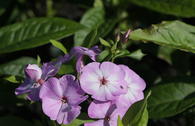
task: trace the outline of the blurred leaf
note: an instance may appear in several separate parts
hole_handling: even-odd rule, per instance
[[[86,36],[82,45],[85,47],[86,47],[90,48],[94,43],[97,36],[97,29],[92,30],[87,36]]]
[[[171,83],[167,83],[155,86],[156,87],[151,88],[152,94],[149,98],[148,100],[148,104],[149,116],[151,118],[157,119],[162,118],[173,116],[180,113],[184,111],[188,108],[193,107],[191,106],[195,105],[195,98],[194,96],[190,97],[194,92],[195,94],[195,84],[193,83],[187,83],[177,82],[173,82]]]
[[[94,7],[102,7],[103,9],[103,4],[102,0],[94,0]]]
[[[143,56],[145,56],[145,54],[143,54],[141,50],[139,49],[133,52],[129,52],[128,50],[124,49],[123,50],[119,50],[121,51],[117,54],[116,54],[114,58],[127,57],[129,57],[137,60],[141,60]]]
[[[105,40],[101,38],[99,38],[101,44],[107,47],[111,47],[110,43]]]
[[[10,5],[11,1],[12,0],[1,0],[0,3],[0,15],[2,15],[6,10],[9,5]]]
[[[195,17],[195,1],[193,0],[128,0],[131,2],[137,5],[148,8],[149,9],[159,12],[172,15],[184,17]]]
[[[157,44],[170,47],[175,48],[186,51],[194,52],[195,54],[195,26],[194,26],[187,24],[184,23],[180,21],[165,21],[160,24],[156,25],[153,25],[152,28],[143,30],[141,29],[136,30],[132,32],[131,31],[130,39],[137,40],[147,41],[151,41]]]
[[[63,52],[65,53],[63,54],[67,54],[67,49],[62,45],[64,44],[62,44],[58,41],[54,40],[50,40],[50,41],[54,47],[58,48],[59,49]]]
[[[119,124],[116,126],[124,126],[121,119],[120,120],[120,116],[118,116],[117,124]]]
[[[109,54],[110,53],[109,49],[106,49],[100,53],[97,58],[98,61],[100,62],[104,60]]]
[[[5,117],[0,117],[0,126],[34,126],[32,123],[25,120],[21,118],[14,116],[3,116]]]
[[[141,60],[145,55],[146,54],[142,53],[141,49],[139,49],[135,51],[130,53],[128,56],[132,58],[137,60]]]
[[[0,65],[0,75],[12,75],[19,76],[23,77],[24,73],[24,67],[28,64],[36,64],[36,60],[33,58],[27,57],[23,57],[18,59],[17,59],[13,61],[11,61],[5,64]]]
[[[98,28],[98,26],[100,26],[104,21],[104,9],[101,7],[95,7],[90,9],[83,15],[83,16],[80,22],[82,24],[86,26],[87,28],[80,31],[75,34],[74,38],[75,46],[81,46],[83,43],[87,35],[93,30]]]
[[[144,110],[143,114],[140,120],[141,121],[139,121],[137,126],[147,126],[149,117],[148,116],[148,115],[147,104]]]
[[[15,76],[9,76],[5,78],[4,79],[12,83],[19,83],[21,82],[17,80]]]
[[[12,52],[20,50],[27,49],[40,46],[49,43],[50,38],[51,39],[55,39],[55,40],[63,38],[73,34],[74,33],[84,28],[85,27],[73,21],[68,20],[60,18],[33,18],[35,19],[30,19],[23,22],[14,24],[12,25],[6,26],[0,29],[0,41],[1,39],[0,48],[0,53],[5,53]]]
[[[37,55],[37,65],[40,66],[41,64],[41,59],[39,55]]]
[[[70,64],[62,64],[60,69],[58,73],[59,74],[61,75],[74,73],[75,71],[74,65]]]
[[[148,95],[146,95],[144,100],[134,103],[129,109],[124,116],[122,120],[124,125],[125,126],[147,126],[147,122],[148,118],[147,114],[146,110],[147,112],[147,100],[151,93],[151,91],[146,94]]]
[[[158,54],[157,54],[159,58],[160,58],[166,61],[170,64],[172,64],[171,55],[175,50],[174,48],[167,47],[163,46],[160,46],[158,52]]]

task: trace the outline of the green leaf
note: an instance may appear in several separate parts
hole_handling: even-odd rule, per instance
[[[149,116],[151,118],[157,119],[162,118],[173,116],[182,112],[194,105],[195,105],[195,97],[191,96],[194,92],[195,94],[195,83],[179,82],[174,82],[170,83],[164,83],[160,85],[154,86],[156,87],[151,88],[152,94],[149,98],[148,100],[148,104]]]
[[[195,53],[195,26],[194,26],[187,24],[184,23],[180,21],[165,21],[160,24],[154,25],[153,24],[152,28],[143,30],[141,29],[136,30],[132,32],[131,31],[130,39],[136,40],[149,41],[154,42],[155,44],[172,47],[172,48],[176,48],[181,50],[188,51]]]
[[[75,46],[79,46],[82,45],[87,35],[93,30],[98,28],[98,26],[100,26],[104,21],[104,9],[101,7],[96,7],[89,9],[84,15],[81,20],[80,23],[86,26],[87,28],[80,31],[76,33],[74,37],[75,45]]]
[[[12,83],[19,83],[21,82],[17,80],[15,76],[7,76],[9,77],[5,77],[4,79]]]
[[[54,39],[56,40],[69,36],[78,31],[84,28],[85,27],[73,21],[67,20],[68,19],[56,18],[33,18],[35,19],[30,19],[23,22],[14,24],[12,25],[6,26],[0,29],[0,41],[1,39],[0,48],[0,53],[6,53],[26,49],[37,47],[48,43],[50,39]]]
[[[72,123],[65,125],[60,125],[63,126],[79,126],[87,122],[92,122],[92,120],[87,120],[75,119]]]
[[[120,120],[120,116],[118,116],[117,124],[119,124],[116,126],[124,126],[121,119]]]
[[[12,115],[8,116],[0,117],[0,125],[3,126],[34,126],[32,123],[21,118],[14,116],[10,116]]]
[[[101,38],[99,38],[101,44],[107,47],[111,47],[110,43],[105,40]]]
[[[147,108],[147,104],[146,106],[143,113],[141,118],[137,125],[138,126],[147,126],[148,121],[149,117]]]
[[[58,41],[54,40],[50,40],[50,41],[54,47],[58,48],[59,49],[63,52],[65,53],[63,54],[67,54],[67,50],[63,45],[63,44]]]
[[[41,59],[39,55],[37,55],[37,65],[40,66],[41,64]]]
[[[149,91],[146,96],[145,99],[136,103],[131,106],[124,116],[122,120],[124,126],[147,126],[147,121],[145,120],[148,120],[147,114],[146,110],[147,112],[147,100],[151,93],[151,91]]]
[[[12,75],[19,76],[23,77],[24,73],[24,67],[28,64],[36,64],[36,60],[32,58],[28,57],[23,57],[18,59],[17,59],[13,61],[11,61],[5,64],[0,65],[0,75]]]
[[[109,55],[110,51],[107,49],[106,49],[100,53],[97,57],[97,59],[100,63],[102,61]]]
[[[175,16],[188,17],[195,17],[195,1],[193,0],[128,0],[131,2],[135,4],[140,6],[145,7],[152,10],[166,14],[175,15]]]

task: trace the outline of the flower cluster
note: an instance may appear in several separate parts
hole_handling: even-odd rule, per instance
[[[27,98],[32,101],[42,101],[42,106],[43,112],[52,120],[56,120],[60,124],[70,124],[73,120],[79,116],[81,109],[80,103],[84,102],[90,95],[93,100],[90,104],[88,108],[88,113],[89,117],[98,120],[90,123],[85,123],[85,126],[117,126],[117,119],[119,115],[122,118],[131,105],[136,102],[144,98],[143,91],[146,85],[143,79],[139,77],[136,73],[124,65],[118,65],[111,62],[101,62],[103,63],[96,62],[96,56],[101,52],[96,45],[90,49],[82,47],[74,47],[70,52],[64,56],[59,58],[54,62],[45,63],[41,68],[35,64],[31,64],[27,65],[24,71],[26,76],[24,83],[19,86],[15,91],[16,95],[27,94]],[[77,78],[73,75],[64,75],[60,78],[54,77],[57,73],[62,63],[66,63],[74,57],[76,57],[76,69],[78,74]],[[93,62],[86,65],[84,64],[83,59],[86,54]]]

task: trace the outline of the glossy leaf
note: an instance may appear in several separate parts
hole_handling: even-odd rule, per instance
[[[155,43],[155,44],[172,47],[172,48],[176,48],[181,50],[188,51],[195,53],[195,26],[190,25],[182,22],[180,21],[165,21],[160,24],[154,25],[149,29],[144,29],[146,30],[139,29],[132,32],[131,31],[130,39],[143,41],[146,42],[150,41]]]
[[[123,125],[126,126],[147,126],[147,121],[145,120],[148,120],[147,114],[146,110],[147,112],[147,100],[151,93],[152,92],[148,92],[148,93],[145,97],[145,99],[136,103],[131,106],[124,116],[122,120],[123,121]]]
[[[157,119],[162,118],[173,116],[182,112],[194,105],[195,105],[195,97],[191,96],[194,92],[195,94],[195,84],[193,83],[187,83],[176,82],[172,83],[169,83],[158,85],[152,88],[151,87],[152,94],[149,98],[148,100],[148,104],[149,116],[151,118]]]
[[[100,26],[104,21],[104,9],[101,7],[95,7],[90,9],[84,14],[84,15],[81,20],[80,23],[87,27],[87,28],[76,33],[74,37],[75,45],[75,46],[79,46],[82,45],[87,35],[93,30],[98,28],[98,26]]]
[[[32,58],[28,57],[24,57],[17,59],[13,61],[11,61],[5,64],[0,65],[0,75],[8,75],[23,76],[24,74],[24,67],[28,64],[36,64],[36,60]]]
[[[51,39],[55,39],[55,40],[63,38],[73,34],[74,33],[84,28],[85,27],[73,21],[68,20],[60,18],[33,18],[35,19],[30,19],[23,22],[14,24],[12,25],[6,26],[0,29],[0,41],[1,39],[0,48],[0,53],[5,53],[12,52],[20,50],[27,49],[40,46],[49,43],[50,38]]]
[[[193,0],[128,0],[131,2],[135,4],[140,6],[145,7],[152,10],[166,14],[178,16],[185,17],[195,17],[195,12],[194,14],[195,8],[195,1]]]

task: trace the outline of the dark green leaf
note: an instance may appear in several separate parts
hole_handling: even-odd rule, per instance
[[[72,123],[65,125],[61,125],[64,126],[79,126],[87,122],[91,122],[93,120],[85,120],[75,119]]]
[[[93,30],[98,28],[98,26],[100,26],[104,21],[104,9],[101,7],[96,7],[89,9],[84,15],[81,20],[80,23],[86,26],[87,28],[76,33],[74,37],[75,45],[78,46],[82,45],[87,35]]]
[[[99,62],[103,61],[109,54],[110,53],[109,49],[106,49],[100,53],[97,58]]]
[[[159,12],[172,15],[184,17],[195,17],[195,1],[193,0],[128,0],[131,2],[137,5],[148,8],[149,9]]]
[[[0,48],[0,53],[5,53],[12,52],[20,50],[27,49],[40,46],[49,43],[50,38],[51,39],[55,39],[55,40],[63,38],[73,34],[74,33],[84,28],[84,26],[72,21],[60,18],[33,18],[35,19],[30,19],[23,22],[14,24],[12,25],[6,26],[0,29],[0,41],[1,39]]]
[[[150,91],[146,96],[145,99],[136,103],[131,106],[124,116],[122,120],[124,125],[125,126],[147,126],[147,121],[145,120],[148,120],[147,115],[147,111],[146,113],[147,109],[146,110],[147,106],[147,100],[151,93]]]
[[[194,52],[195,54],[195,26],[194,26],[187,24],[184,23],[180,21],[165,21],[160,24],[157,25],[153,25],[152,28],[144,30],[139,29],[132,32],[131,31],[130,39],[136,40],[149,41],[153,42],[157,44],[179,49],[187,51]]]
[[[0,65],[0,75],[8,75],[23,76],[24,74],[24,67],[28,64],[36,64],[36,60],[32,58],[28,57],[24,57],[17,59],[18,60],[11,61],[5,64]]]
[[[195,94],[195,85],[193,82],[192,84],[190,83],[172,82],[174,83],[169,83],[158,85],[152,88],[151,87],[152,93],[153,94],[149,97],[148,102],[149,117],[157,119],[162,118],[173,116],[180,113],[184,111],[188,108],[194,105],[195,105],[195,97],[190,97],[194,92]]]

